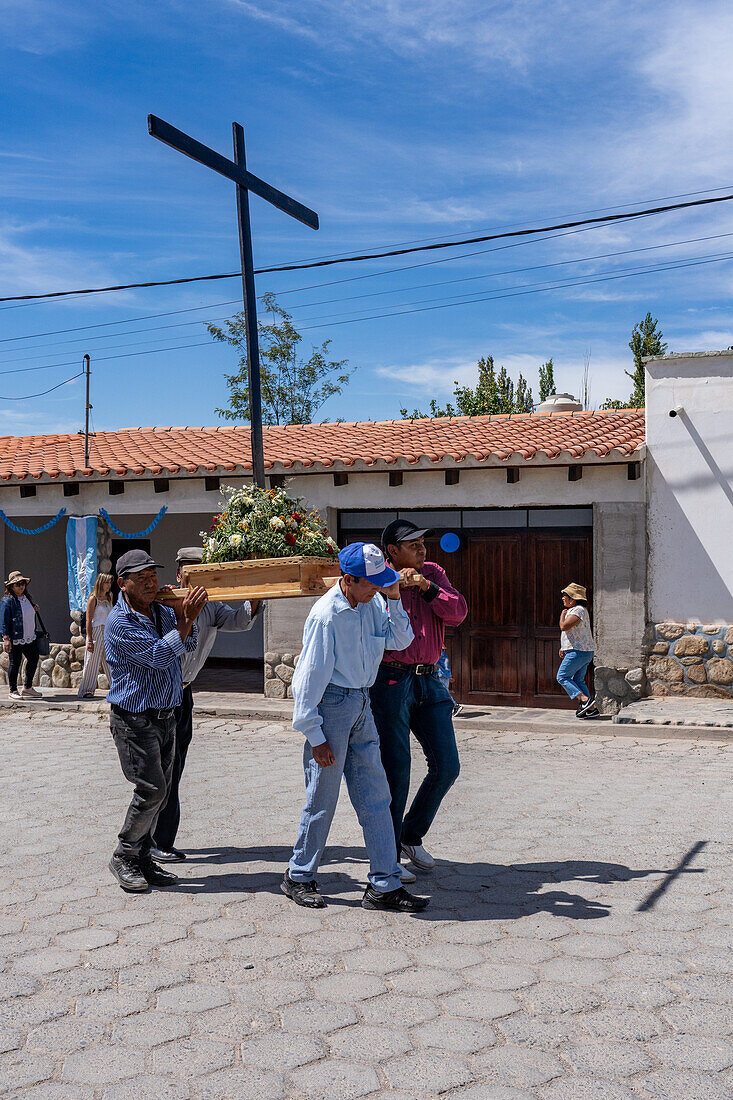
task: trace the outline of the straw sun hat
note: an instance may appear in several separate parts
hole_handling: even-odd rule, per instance
[[[575,583],[571,583],[562,590],[562,594],[567,596],[572,599],[586,601],[587,597],[586,588],[579,584]]]
[[[5,583],[7,587],[23,582],[30,584],[30,578],[24,576],[17,570],[10,573]]]

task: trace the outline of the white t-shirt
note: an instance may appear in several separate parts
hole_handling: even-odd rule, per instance
[[[108,617],[112,609],[112,604],[103,601],[97,600],[92,619],[92,628],[94,629],[105,624]]]
[[[588,609],[579,604],[568,609],[570,615],[578,617],[579,622],[561,632],[561,648],[566,652],[570,650],[585,652],[595,652],[595,645],[590,625]]]
[[[35,617],[35,609],[28,598],[25,594],[20,597],[20,601],[23,617],[23,635],[22,644],[26,645],[34,641],[36,636]]]

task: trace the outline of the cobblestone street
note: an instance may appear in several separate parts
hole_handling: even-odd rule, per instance
[[[122,776],[104,715],[3,712],[0,721],[0,883],[4,897],[0,920],[0,1095],[39,1100],[346,1100],[362,1097],[402,1100],[728,1100],[733,1094],[733,848],[731,844],[733,745],[715,742],[635,740],[632,731],[575,737],[459,732],[463,771],[426,843],[439,860],[434,874],[420,876],[416,889],[432,897],[426,914],[413,918],[363,911],[359,905],[367,868],[354,812],[343,795],[319,883],[329,906],[316,914],[296,907],[278,891],[302,802],[301,738],[283,725],[206,719],[197,724],[182,790],[183,820],[178,842],[190,853],[179,887],[128,896],[114,882],[106,867],[131,791]]]

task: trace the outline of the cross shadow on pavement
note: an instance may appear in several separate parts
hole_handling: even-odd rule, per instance
[[[544,913],[574,920],[595,920],[610,915],[611,904],[583,894],[588,891],[563,888],[566,883],[605,885],[667,874],[669,870],[655,868],[633,869],[623,864],[598,861],[566,860],[504,865],[486,862],[464,863],[439,860],[431,874],[419,874],[417,883],[409,887],[412,892],[430,896],[432,904],[423,917],[432,920],[509,920],[533,914]],[[292,851],[291,846],[263,845],[248,847],[222,846],[190,850],[186,867],[192,870],[198,865],[206,865],[207,873],[182,879],[177,890],[193,893],[280,893],[280,881]],[[353,893],[364,888],[368,863],[364,849],[359,847],[330,846],[326,850],[318,878],[321,892],[331,904],[358,905]],[[241,870],[220,873],[208,871],[211,865],[243,865]],[[330,871],[330,867],[357,864],[354,876],[346,870]],[[276,865],[274,869],[259,869],[252,864]]]

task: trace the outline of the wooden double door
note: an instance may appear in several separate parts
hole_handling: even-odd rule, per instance
[[[468,603],[468,617],[459,628],[448,630],[446,642],[454,678],[451,690],[455,698],[462,703],[566,708],[572,704],[555,679],[559,661],[559,615],[562,608],[560,590],[571,581],[592,588],[592,532],[584,528],[536,530],[526,528],[515,531],[461,533],[461,546],[455,553],[443,553],[437,539],[428,539],[429,557],[444,567],[452,583],[464,594]]]

